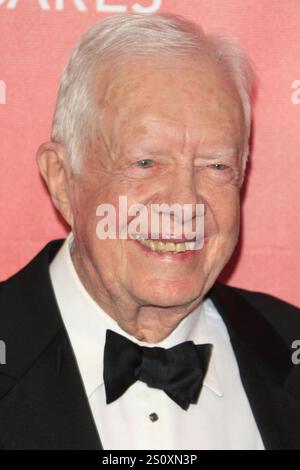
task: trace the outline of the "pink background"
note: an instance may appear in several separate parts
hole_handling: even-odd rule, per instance
[[[299,93],[292,89],[292,83],[300,78],[300,1],[295,0],[162,0],[160,10],[179,13],[202,24],[206,31],[231,34],[237,36],[251,57],[260,82],[254,109],[255,128],[248,182],[243,192],[243,208],[241,241],[234,257],[223,273],[222,280],[231,285],[268,292],[295,304],[300,304],[300,249],[299,245],[300,223],[300,154],[300,112]],[[66,229],[55,212],[37,170],[35,155],[38,145],[49,138],[51,122],[60,74],[73,45],[92,24],[110,14],[96,11],[96,0],[76,1],[86,5],[88,11],[78,11],[75,0],[65,0],[63,11],[56,11],[56,0],[0,0],[0,79],[6,83],[6,104],[0,104],[1,137],[0,149],[0,279],[5,279],[29,261],[49,240],[65,236]],[[124,5],[129,12],[137,1],[106,0],[106,5]],[[137,3],[146,7],[152,4],[152,0],[141,0]],[[42,10],[42,4],[48,4],[50,9]]]

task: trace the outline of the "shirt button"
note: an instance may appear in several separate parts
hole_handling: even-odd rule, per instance
[[[159,418],[157,414],[155,413],[151,413],[149,416],[150,420],[153,422],[157,421]]]

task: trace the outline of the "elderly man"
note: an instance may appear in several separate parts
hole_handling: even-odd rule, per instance
[[[7,348],[7,363],[0,366],[0,444],[5,449],[300,449],[300,369],[293,363],[291,345],[300,333],[300,315],[296,308],[273,297],[219,284],[216,279],[233,253],[239,234],[240,193],[247,159],[250,122],[251,69],[245,57],[233,41],[205,35],[197,25],[173,15],[132,15],[110,17],[95,25],[76,46],[62,76],[54,119],[51,142],[40,145],[37,157],[40,171],[49,189],[53,203],[72,229],[67,239],[50,242],[25,268],[1,285],[0,306],[0,331]],[[136,230],[135,236],[101,236],[99,222],[103,207],[115,208],[115,224],[127,227],[138,217],[137,213],[125,213],[118,202],[125,197],[129,208],[136,203],[148,210],[146,219],[153,217],[152,207],[191,206],[189,232],[178,236],[174,226],[186,222],[170,210],[170,231],[165,230],[161,217],[155,233]]]

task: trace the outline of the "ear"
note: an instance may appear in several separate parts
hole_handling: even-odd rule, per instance
[[[69,166],[65,149],[61,144],[54,142],[48,142],[41,144],[37,152],[37,161],[40,172],[49,190],[53,202],[55,206],[69,225],[73,228],[73,213],[70,198],[70,188],[72,173]]]

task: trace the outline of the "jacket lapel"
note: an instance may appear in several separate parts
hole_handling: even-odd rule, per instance
[[[9,324],[1,324],[1,338],[7,342],[7,364],[0,366],[0,445],[5,449],[102,449],[101,445],[75,358],[56,303],[49,275],[49,263],[63,241],[48,244],[44,249],[29,265],[1,288],[1,310],[10,316]]]
[[[275,330],[266,320],[263,315],[232,288],[216,283],[209,293],[212,300],[223,318],[228,330],[239,367],[241,379],[266,449],[278,450],[285,449],[300,449],[300,394],[299,390],[300,376],[300,370],[292,364],[290,350]]]

